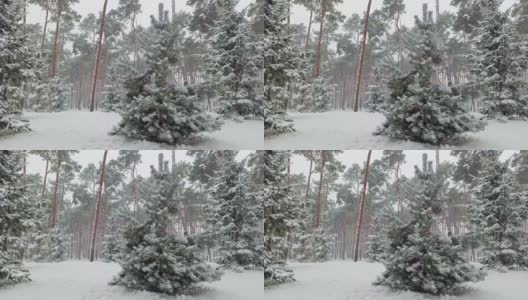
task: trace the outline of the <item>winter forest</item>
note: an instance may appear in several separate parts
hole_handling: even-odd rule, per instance
[[[265,124],[267,138],[265,144],[267,149],[420,149],[444,146],[460,149],[526,149],[526,140],[516,139],[528,130],[527,116],[528,108],[527,72],[528,42],[528,2],[524,0],[427,0],[419,1],[397,0],[363,0],[359,1],[327,0],[277,0],[276,5],[276,27],[271,27],[265,34],[278,49],[273,60],[284,62],[284,80],[271,82],[282,88],[282,97],[278,92],[266,99],[273,99],[273,111],[276,117]],[[281,39],[272,37],[281,34]]]
[[[245,0],[199,1],[193,0],[185,1],[105,0],[101,1],[73,0],[7,0],[0,3],[0,86],[1,102],[0,145],[4,148],[24,150],[28,147],[47,148],[51,139],[58,149],[93,149],[92,140],[106,149],[156,149],[179,145],[200,149],[255,149],[262,145],[262,83],[261,76],[262,60],[259,53],[261,31],[257,23],[259,11],[253,2]],[[82,8],[91,8],[93,12],[86,13]]]
[[[41,151],[21,152],[1,151],[0,156],[0,196],[0,298],[5,299],[131,299],[157,299],[157,294],[177,295],[198,293],[206,299],[248,299],[255,293],[262,293],[262,213],[260,196],[262,160],[256,152],[218,151],[120,151]],[[17,284],[8,290],[3,286]],[[246,286],[242,289],[236,287],[240,283]],[[72,285],[62,288],[65,281]]]
[[[266,190],[264,235],[265,241],[265,299],[441,299],[424,296],[450,295],[448,299],[525,299],[525,283],[528,278],[528,172],[528,153],[524,151],[272,151],[266,151],[264,169]]]

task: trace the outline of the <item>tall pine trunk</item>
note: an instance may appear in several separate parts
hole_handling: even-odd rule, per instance
[[[321,14],[320,29],[318,41],[317,53],[317,57],[315,75],[316,78],[320,76],[321,64],[321,52],[324,27],[324,23],[326,14],[326,8],[323,1],[322,1]]]
[[[324,174],[325,162],[326,164],[325,157],[325,152],[323,149],[321,152],[321,163],[320,178],[318,190],[318,194],[316,206],[316,228],[319,227],[320,223],[321,207],[321,195],[323,183]]]
[[[57,151],[57,163],[56,178],[55,183],[53,200],[52,209],[52,217],[51,228],[54,228],[56,224],[57,216],[57,196],[59,184],[60,175],[60,171],[62,162],[62,158],[61,151]]]
[[[46,3],[46,10],[44,26],[43,32],[41,45],[41,49],[43,50],[45,46],[45,44],[47,33],[47,27],[49,19],[48,20],[49,14],[49,0],[47,0]]]
[[[354,104],[354,110],[356,113],[359,109],[359,100],[361,84],[362,77],[363,73],[364,61],[366,53],[367,47],[367,42],[368,28],[370,13],[372,2],[372,0],[369,0],[368,5],[367,11],[365,17],[365,24],[364,28],[362,46],[360,58],[358,71],[356,83],[356,90]]]
[[[308,198],[309,191],[311,182],[311,178],[313,170],[313,157],[311,157],[310,160],[310,164],[308,177],[306,190],[305,197],[305,202],[307,202]]]
[[[309,21],[307,34],[306,41],[305,49],[308,49],[309,47],[310,38],[311,34],[311,29],[313,21],[313,9],[311,9],[310,12],[310,17]]]
[[[58,44],[58,39],[60,26],[60,22],[62,13],[62,1],[60,0],[57,3],[57,17],[54,41],[53,56],[52,65],[51,78],[54,78],[57,72],[57,68]]]
[[[95,97],[99,70],[100,62],[102,54],[102,45],[104,30],[106,10],[107,8],[108,0],[105,0],[101,17],[101,22],[99,35],[97,56],[95,63],[95,69],[93,77],[91,98],[90,105],[90,110],[92,113],[95,109]]]
[[[359,258],[359,246],[361,230],[364,216],[364,211],[366,199],[366,191],[368,182],[368,178],[370,162],[371,158],[372,150],[369,150],[367,160],[365,171],[364,181],[363,182],[362,197],[360,206],[359,215],[356,231],[355,245],[354,250],[354,254],[353,258],[355,262],[357,262]]]
[[[95,244],[97,232],[97,228],[99,220],[100,210],[102,203],[102,194],[104,181],[105,171],[106,160],[108,152],[109,151],[105,149],[103,159],[99,184],[98,199],[96,207],[94,223],[93,224],[92,231],[92,235],[90,251],[90,261],[93,262],[95,257]]]

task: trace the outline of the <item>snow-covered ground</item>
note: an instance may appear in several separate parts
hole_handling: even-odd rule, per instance
[[[426,296],[418,293],[399,291],[392,291],[385,287],[372,286],[372,282],[384,271],[383,265],[361,262],[357,263],[337,261],[319,264],[293,264],[289,266],[295,273],[296,282],[276,286],[266,289],[264,293],[266,299],[281,300],[299,299],[308,300],[395,300],[520,300],[527,299],[528,291],[528,272],[519,271],[504,273],[490,272],[484,282],[467,284],[454,294],[441,297]]]
[[[308,150],[333,150],[337,149],[372,150],[382,149],[387,150],[404,150],[409,149],[418,150],[435,148],[432,146],[414,142],[396,141],[383,136],[376,136],[372,134],[385,120],[383,114],[363,112],[356,113],[352,112],[337,111],[324,113],[294,113],[290,115],[295,124],[296,132],[267,138],[265,142],[266,149],[277,150],[303,149]],[[497,150],[528,149],[528,121],[509,121],[505,123],[490,121],[484,132],[466,134],[466,139],[464,143],[459,145],[448,145],[441,147],[446,149]]]
[[[93,263],[87,262],[70,262],[46,264],[32,263],[26,265],[31,273],[31,282],[0,288],[0,299],[7,300],[126,300],[234,300],[263,299],[263,276],[261,271],[254,271],[239,273],[226,273],[219,282],[201,284],[198,295],[188,296],[170,297],[142,291],[129,291],[121,287],[107,285],[114,275],[118,273],[120,269],[119,265],[97,262]]]
[[[119,150],[139,150],[174,149],[175,147],[150,142],[129,140],[121,136],[113,136],[108,134],[122,117],[115,113],[76,111],[55,113],[28,113],[23,116],[30,121],[31,132],[0,138],[0,149],[7,150],[91,150],[96,149]],[[176,148],[203,150],[215,149],[224,150],[254,150],[263,148],[263,121],[246,121],[239,123],[227,121],[220,131],[202,134],[200,139],[195,145],[180,145]]]

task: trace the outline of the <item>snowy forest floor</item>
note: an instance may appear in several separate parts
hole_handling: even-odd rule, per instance
[[[475,284],[467,284],[454,294],[440,297],[428,296],[413,292],[393,291],[385,287],[372,286],[372,284],[384,269],[383,265],[363,262],[358,263],[338,261],[318,264],[309,264],[294,263],[288,266],[295,272],[296,282],[289,283],[265,289],[265,299],[284,300],[294,299],[313,300],[327,299],[332,300],[431,300],[496,300],[500,299],[517,300],[525,300],[528,293],[528,272],[516,271],[505,273],[500,273],[489,271],[486,280]]]
[[[0,138],[0,149],[9,150],[37,150],[41,149],[62,150],[107,149],[111,150],[174,149],[174,147],[143,141],[133,141],[121,136],[113,136],[108,133],[117,125],[121,118],[118,114],[114,113],[78,111],[68,111],[57,113],[26,113],[23,117],[30,121],[31,132],[14,135]],[[227,120],[220,131],[202,134],[197,144],[189,145],[181,145],[176,147],[188,150],[213,150],[217,149],[228,150],[262,149],[263,145],[263,122],[257,120],[238,123]]]
[[[25,266],[30,270],[32,281],[12,286],[0,288],[0,299],[19,300],[31,300],[36,299],[45,300],[142,300],[174,299],[181,300],[236,300],[261,299],[263,291],[263,279],[261,271],[251,271],[240,273],[227,272],[220,281],[200,285],[198,289],[199,293],[193,296],[182,296],[174,297],[164,296],[148,292],[136,291],[128,291],[122,287],[107,284],[120,270],[119,265],[98,262],[92,263],[88,262],[70,261],[61,263],[29,263]]]
[[[359,150],[377,149],[392,150],[404,150],[409,149],[416,150],[431,149],[435,146],[419,143],[393,140],[384,136],[374,136],[373,132],[385,121],[384,115],[378,113],[341,111],[323,113],[293,113],[289,115],[294,121],[296,132],[267,138],[265,142],[266,149],[275,150],[303,149],[308,150],[333,150],[337,149],[344,150],[350,149]],[[528,121],[510,121],[503,123],[488,120],[488,125],[484,131],[477,133],[468,133],[463,144],[447,146],[441,148],[458,149],[486,150],[493,149],[528,149],[528,139],[524,138],[528,129]]]

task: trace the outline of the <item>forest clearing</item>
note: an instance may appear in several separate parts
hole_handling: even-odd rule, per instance
[[[342,111],[332,111],[321,113],[291,113],[289,116],[295,124],[296,131],[270,137],[265,140],[265,148],[276,150],[299,149],[327,150],[336,149],[381,149],[392,150],[407,149],[411,150],[428,149],[472,149],[476,150],[497,149],[528,149],[528,139],[523,138],[528,131],[528,122],[521,120],[513,120],[506,122],[502,122],[495,120],[489,120],[485,130],[474,133],[466,133],[456,141],[451,144],[446,144],[438,146],[416,142],[394,139],[384,136],[378,136],[371,134],[383,124],[385,118],[381,113]]]
[[[297,281],[279,286],[265,289],[265,299],[283,300],[298,299],[309,300],[328,299],[351,300],[425,300],[438,299],[461,300],[496,300],[500,299],[517,300],[524,300],[528,292],[528,287],[526,283],[528,279],[528,273],[519,271],[507,273],[490,272],[486,280],[478,283],[465,285],[457,294],[440,297],[433,297],[413,292],[404,291],[394,292],[384,287],[376,287],[371,284],[383,272],[384,268],[381,264],[362,262],[358,263],[339,261],[334,261],[323,263],[291,263],[291,269],[295,272]]]
[[[263,125],[261,121],[255,120],[246,120],[238,121],[226,120],[220,131],[202,133],[188,140],[186,144],[172,145],[147,141],[129,139],[123,136],[109,134],[113,127],[117,125],[121,119],[118,113],[106,112],[66,111],[68,112],[44,113],[35,112],[24,114],[32,127],[31,131],[16,135],[0,137],[0,148],[8,150],[52,149],[61,150],[105,149],[126,150],[135,150],[142,149],[146,150],[165,149],[223,149],[227,150],[246,149],[262,149],[263,145],[262,133]]]
[[[142,291],[128,291],[123,288],[109,286],[108,283],[115,274],[119,273],[120,269],[119,265],[101,262],[94,263],[73,261],[68,261],[60,263],[33,263],[26,265],[32,274],[32,281],[20,285],[16,287],[6,287],[0,288],[0,297],[11,300],[25,300],[29,299],[50,300],[72,300],[76,299],[91,300],[159,300],[168,298],[154,293]],[[255,291],[262,290],[262,273],[257,271],[248,271],[239,273],[227,273],[221,281],[205,284],[197,289],[201,292],[197,295],[187,295],[171,298],[175,300],[235,300],[260,299]]]

